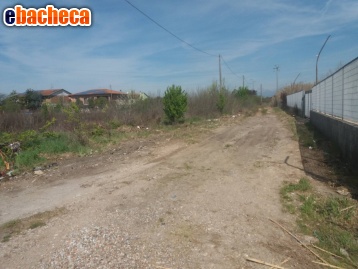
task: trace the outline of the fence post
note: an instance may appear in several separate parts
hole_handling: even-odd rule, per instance
[[[333,103],[334,95],[334,75],[332,75],[332,96],[331,94],[332,98],[332,108],[331,112],[332,110],[331,115],[333,118],[334,114],[333,107],[334,101]]]
[[[342,68],[342,120],[344,120],[344,68]]]
[[[326,80],[324,80],[324,91],[323,106],[324,114],[328,115],[326,114],[328,114],[327,111],[327,107],[326,105],[327,101],[326,103],[327,99],[326,100],[327,96],[327,87]]]

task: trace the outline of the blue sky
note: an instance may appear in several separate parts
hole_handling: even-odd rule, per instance
[[[0,26],[0,93],[8,94],[13,90],[23,92],[29,88],[37,90],[53,88],[63,88],[73,93],[96,88],[110,88],[127,92],[131,90],[142,91],[152,95],[163,94],[167,87],[173,84],[180,85],[188,92],[209,86],[214,81],[219,79],[218,55],[221,54],[235,75],[222,63],[222,75],[228,88],[233,89],[242,85],[242,76],[245,76],[245,84],[256,89],[262,84],[264,95],[270,95],[276,88],[275,64],[279,66],[279,87],[290,85],[299,73],[298,82],[314,82],[316,56],[328,35],[332,35],[321,54],[319,62],[319,78],[324,78],[327,73],[348,62],[358,56],[358,1],[354,0],[180,0],[129,0],[136,6],[163,26],[190,44],[215,56],[211,56],[197,51],[176,39],[153,23],[123,0],[86,1],[82,0],[42,1],[12,1],[4,0],[0,2],[1,14],[5,8],[20,4],[27,8],[32,7],[37,8],[52,4],[56,7],[89,7],[92,12],[92,27],[6,27],[1,21]]]

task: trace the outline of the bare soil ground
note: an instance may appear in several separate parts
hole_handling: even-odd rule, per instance
[[[283,212],[279,192],[284,181],[297,182],[304,174],[298,143],[292,139],[292,134],[271,110],[266,114],[246,118],[238,117],[221,120],[217,128],[195,135],[196,144],[184,139],[160,136],[131,141],[117,146],[114,150],[89,157],[61,161],[57,167],[44,171],[44,175],[36,176],[31,173],[0,184],[0,224],[14,219],[27,217],[39,212],[65,207],[66,211],[48,221],[46,226],[26,231],[0,244],[0,268],[207,268],[264,268],[260,265],[248,262],[245,258],[249,257],[277,265],[290,257],[284,268],[321,268],[311,262],[315,258],[292,238],[268,219],[273,219],[297,234],[294,216]],[[314,182],[327,191],[325,184]]]

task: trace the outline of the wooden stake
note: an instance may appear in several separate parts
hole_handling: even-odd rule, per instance
[[[286,263],[291,259],[289,258],[286,259],[278,265],[280,265],[280,266]],[[273,267],[268,268],[271,269],[273,269]]]
[[[312,244],[311,245],[311,246],[326,253],[338,258],[344,259],[344,258],[340,256],[335,254],[323,249],[316,246]]]
[[[351,205],[353,206],[350,206],[339,211],[341,212],[345,211],[354,207],[355,207],[355,205]]]
[[[343,269],[345,268],[335,266],[333,265],[328,264],[315,261],[312,261],[313,263],[328,267],[333,268],[339,269]]]
[[[250,258],[246,258],[246,260],[260,264],[261,264],[272,267],[272,268],[285,269],[285,268],[280,266],[267,263],[256,259]]]
[[[269,219],[270,221],[274,223],[280,227],[290,235],[305,248],[308,250],[315,256],[320,260],[326,264],[328,264],[328,262],[327,262],[317,254],[309,248],[293,234],[280,224],[275,221],[271,219]]]

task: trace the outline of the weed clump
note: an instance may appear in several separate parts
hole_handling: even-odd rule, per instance
[[[286,184],[282,187],[280,192],[284,207],[287,211],[293,214],[297,213],[298,216],[297,223],[303,233],[316,237],[319,241],[318,246],[340,256],[343,248],[349,255],[349,260],[343,262],[345,266],[351,266],[352,262],[358,262],[358,214],[357,210],[358,206],[358,202],[352,199],[344,197],[344,198],[332,195],[327,197],[318,194],[314,192],[313,188],[307,179],[303,178],[297,183]]]

